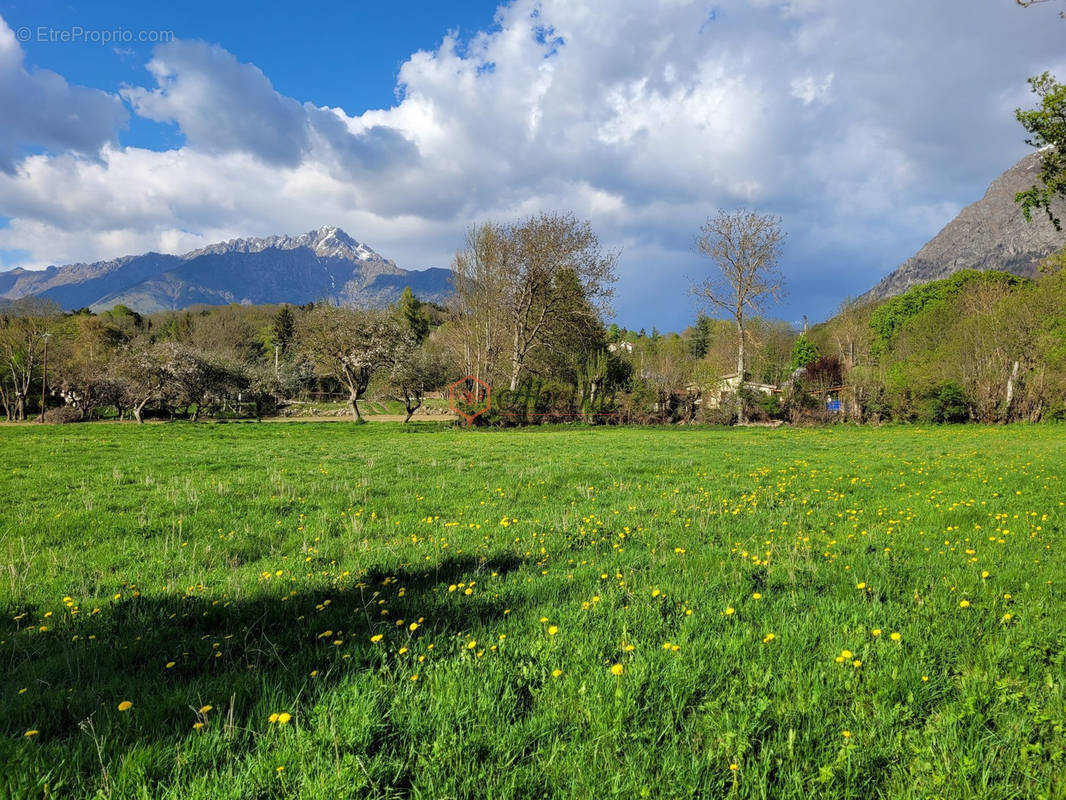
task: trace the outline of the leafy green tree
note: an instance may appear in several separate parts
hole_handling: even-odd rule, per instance
[[[274,317],[271,328],[271,343],[279,350],[281,354],[285,354],[295,337],[296,331],[295,317],[288,305],[283,305]]]
[[[713,329],[713,323],[710,317],[704,314],[700,314],[694,327],[689,342],[689,350],[691,357],[697,360],[705,357],[710,347],[711,340]]]
[[[819,357],[818,349],[804,333],[794,342],[791,355],[790,368],[793,371],[800,368],[806,367],[810,364],[816,361]]]
[[[1043,186],[1035,185],[1025,191],[1017,193],[1015,199],[1021,204],[1022,212],[1026,220],[1030,222],[1033,209],[1042,209],[1057,230],[1061,230],[1061,223],[1052,207],[1052,200],[1066,198],[1066,85],[1060,83],[1047,71],[1028,80],[1033,92],[1040,98],[1040,108],[1028,110],[1016,109],[1016,118],[1030,135],[1027,144],[1040,149],[1040,162],[1041,170],[1038,176]]]
[[[399,313],[409,328],[417,344],[421,344],[426,338],[430,331],[430,320],[423,303],[413,293],[410,287],[405,287],[397,306]]]

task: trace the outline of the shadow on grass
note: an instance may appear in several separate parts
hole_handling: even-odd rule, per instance
[[[221,598],[198,592],[123,598],[94,613],[88,607],[40,632],[38,616],[32,629],[25,626],[33,614],[17,620],[19,609],[5,614],[1,650],[0,692],[5,706],[0,725],[8,745],[0,745],[0,755],[25,741],[26,730],[37,730],[34,742],[44,745],[82,737],[85,721],[130,745],[174,741],[188,736],[202,706],[211,705],[210,724],[231,725],[236,736],[253,708],[265,704],[278,712],[312,708],[317,699],[341,683],[369,671],[409,675],[430,642],[442,650],[459,633],[477,634],[484,626],[501,619],[504,607],[481,588],[494,572],[501,577],[522,564],[513,555],[482,559],[471,556],[450,558],[428,569],[375,570],[342,584],[304,593],[293,589],[288,577],[262,576],[249,597]],[[447,591],[450,584],[478,580],[477,592]],[[134,703],[128,712],[117,711],[122,700]]]

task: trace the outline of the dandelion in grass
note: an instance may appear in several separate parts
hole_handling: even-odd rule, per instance
[[[279,718],[279,714],[276,712],[269,714],[268,721],[271,724],[276,724]]]
[[[849,731],[851,730],[842,730],[841,733],[842,737],[846,739],[850,739],[852,735],[853,734]]]
[[[192,728],[197,731],[201,730],[205,727],[205,723],[201,721],[196,721],[198,722],[193,723]]]
[[[547,632],[549,636],[555,636],[558,632],[558,627],[553,625],[548,627]]]
[[[737,763],[731,763],[729,766],[730,771],[734,772],[738,771],[739,767]]]
[[[898,632],[893,632],[889,635],[891,640],[897,642],[901,641],[901,634]]]
[[[556,678],[560,677],[562,674],[562,670],[557,668],[552,670],[552,676]]]
[[[732,607],[727,607],[724,612],[726,616],[731,616],[735,614],[735,609]]]
[[[875,637],[879,637],[881,635],[882,631],[882,630],[878,628],[879,629],[873,629],[871,634]]]
[[[213,709],[213,705],[207,704],[200,708],[200,713],[205,715]]]
[[[381,642],[383,638],[383,634],[377,634],[370,637],[370,641],[373,643],[377,643]]]
[[[610,671],[612,675],[619,676],[623,675],[624,669],[623,665],[619,663],[615,663],[610,667]]]
[[[758,592],[754,592],[752,595],[752,599],[758,600],[762,598],[762,594]]]
[[[769,643],[776,639],[776,633],[770,632],[765,635],[763,639],[763,643]]]
[[[39,731],[35,729],[31,729],[24,732],[24,737],[31,738],[38,735]]]
[[[130,701],[123,701],[118,704],[117,708],[120,712],[124,712],[129,710],[133,707],[133,703]]]
[[[968,600],[963,600],[959,602],[959,607],[963,609],[965,609],[969,608],[971,604]]]
[[[287,725],[291,721],[292,717],[290,713],[286,712],[280,712],[277,717],[277,724],[282,725]]]

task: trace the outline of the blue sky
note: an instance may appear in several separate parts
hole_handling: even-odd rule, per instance
[[[1065,26],[1052,2],[1022,10],[1010,0],[902,0],[889,4],[846,0],[662,0],[516,0],[512,2],[304,3],[192,2],[161,4],[0,0],[0,268],[98,260],[149,250],[182,252],[225,238],[297,232],[335,223],[408,269],[447,265],[470,225],[486,219],[511,220],[543,210],[570,210],[592,221],[605,247],[620,250],[617,322],[633,327],[682,329],[697,312],[684,288],[709,269],[690,248],[700,223],[717,208],[745,206],[781,216],[790,237],[781,263],[790,290],[776,317],[824,319],[845,297],[859,294],[908,257],[1027,151],[1012,109],[1032,102],[1024,79],[1045,69],[1066,78]],[[129,33],[132,42],[62,41],[78,30]],[[175,40],[164,44],[137,41],[142,32],[171,31]]]

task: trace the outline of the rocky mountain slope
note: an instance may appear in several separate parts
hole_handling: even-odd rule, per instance
[[[297,236],[238,239],[212,245],[179,256],[151,253],[90,264],[77,264],[32,271],[19,268],[0,273],[0,301],[35,296],[53,300],[65,309],[88,307],[100,311],[121,303],[142,313],[183,308],[194,304],[265,303],[302,303],[324,300],[351,307],[381,307],[397,299],[407,285],[422,299],[441,302],[451,293],[450,269],[404,270],[336,227],[326,226]]]
[[[1039,154],[1032,152],[995,180],[981,199],[965,208],[913,256],[859,299],[863,302],[875,302],[900,294],[912,286],[944,278],[962,269],[997,270],[1028,277],[1035,275],[1040,260],[1052,252],[1066,247],[1066,232],[1058,232],[1041,212],[1034,212],[1032,222],[1026,222],[1013,196],[1038,182]],[[1056,211],[1060,219],[1066,219],[1066,210]]]

